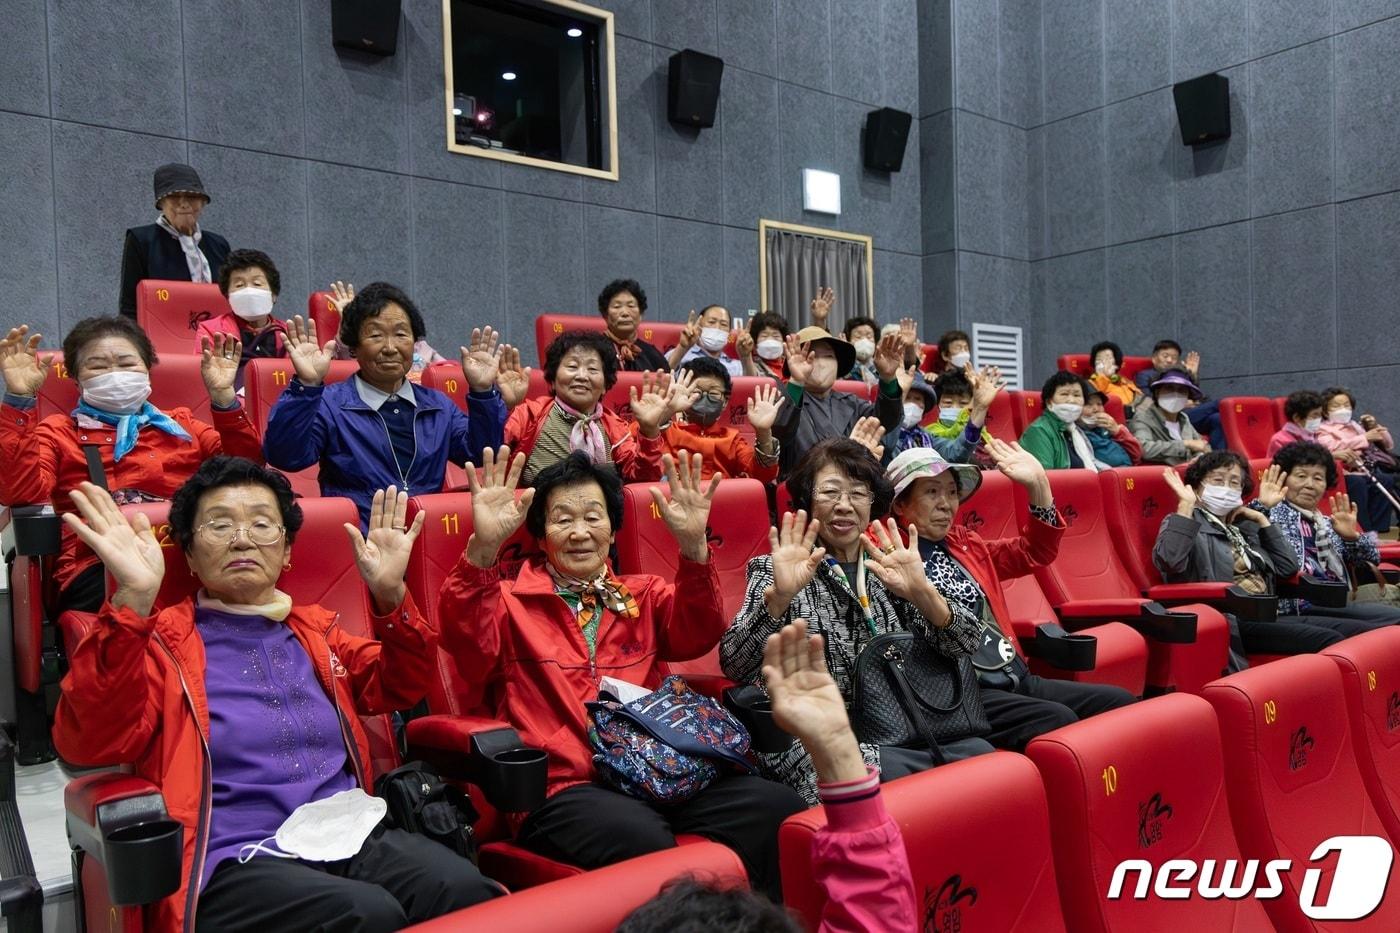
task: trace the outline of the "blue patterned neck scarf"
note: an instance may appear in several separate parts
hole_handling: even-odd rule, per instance
[[[115,414],[94,407],[81,400],[78,406],[72,413],[75,417],[80,414],[116,428],[114,461],[119,461],[135,447],[139,430],[147,425],[188,441],[192,440],[191,436],[175,421],[147,401],[137,412],[130,414]]]

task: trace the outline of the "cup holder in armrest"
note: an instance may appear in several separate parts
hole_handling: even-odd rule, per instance
[[[1068,633],[1057,622],[1046,622],[1036,626],[1034,638],[1022,643],[1027,654],[1043,661],[1057,669],[1067,671],[1090,671],[1096,667],[1097,641],[1096,636]]]
[[[471,739],[470,776],[472,781],[479,786],[492,806],[504,812],[530,812],[545,801],[548,770],[548,755],[546,751],[525,746],[515,729],[494,729],[488,731],[473,733]]]
[[[758,686],[744,685],[727,688],[723,695],[724,705],[740,722],[750,734],[752,750],[764,754],[778,754],[786,751],[795,738],[774,722],[770,698]]]
[[[177,891],[182,878],[182,859],[184,826],[174,819],[158,819],[119,826],[106,831],[102,840],[103,863],[106,870],[111,901],[120,905],[140,905],[154,902]]]
[[[1327,581],[1317,577],[1301,575],[1294,579],[1279,582],[1277,588],[1278,596],[1285,598],[1299,598],[1319,607],[1332,608],[1344,608],[1348,603],[1351,588],[1344,582]]]
[[[1168,609],[1153,600],[1142,604],[1137,617],[1122,618],[1122,621],[1146,637],[1158,642],[1170,644],[1190,644],[1196,642],[1197,632],[1197,617],[1194,613]]]

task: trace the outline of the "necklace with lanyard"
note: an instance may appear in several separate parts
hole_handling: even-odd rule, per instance
[[[856,566],[856,578],[854,588],[840,562],[828,554],[825,561],[840,585],[844,587],[850,595],[854,597],[862,612],[863,618],[870,635],[874,638],[878,633],[866,585],[865,555],[862,551],[857,557]]]

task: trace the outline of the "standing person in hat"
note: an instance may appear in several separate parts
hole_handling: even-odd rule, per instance
[[[1150,463],[1161,463],[1174,466],[1185,462],[1200,454],[1211,450],[1211,444],[1201,437],[1191,420],[1183,414],[1189,402],[1203,398],[1203,394],[1189,374],[1183,369],[1170,369],[1149,385],[1154,404],[1138,406],[1129,426],[1143,448],[1142,461]]]
[[[189,165],[170,163],[156,169],[154,177],[155,206],[161,212],[154,223],[127,229],[123,256],[119,310],[126,316],[135,318],[137,283],[144,279],[163,279],[210,283],[218,281],[221,267],[231,248],[225,237],[201,229],[198,218],[210,199],[197,172]]]
[[[935,450],[917,449],[904,452],[893,460],[885,472],[894,489],[892,511],[902,527],[914,525],[927,579],[952,608],[979,620],[983,634],[975,657],[982,702],[992,731],[983,737],[995,747],[1020,752],[1033,737],[1092,715],[1130,704],[1137,698],[1118,686],[1045,679],[1031,673],[1018,649],[1003,591],[1004,582],[1025,575],[1055,559],[1066,524],[1054,505],[1048,478],[1040,461],[1019,446],[993,438],[985,445],[998,470],[1028,491],[1030,515],[1018,537],[989,541],[954,520],[961,503],[970,498],[982,484],[982,473],[973,465],[948,463]]]
[[[880,380],[876,402],[870,402],[850,393],[831,391],[840,375],[851,371],[856,359],[855,348],[846,341],[833,336],[821,327],[810,326],[786,337],[786,370],[789,377],[785,387],[789,402],[779,414],[772,432],[781,445],[780,478],[789,473],[808,450],[823,439],[848,436],[858,421],[866,417],[877,417],[886,432],[898,428],[903,418],[903,392],[897,379],[903,358],[903,345],[899,335],[886,336],[877,344],[874,360]]]

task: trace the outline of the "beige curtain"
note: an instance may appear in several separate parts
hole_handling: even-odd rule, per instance
[[[782,314],[795,330],[810,323],[809,304],[819,289],[828,285],[837,299],[827,326],[837,334],[848,317],[874,316],[869,297],[865,244],[855,241],[814,236],[778,229],[768,229],[765,250],[768,267],[766,309]]]

